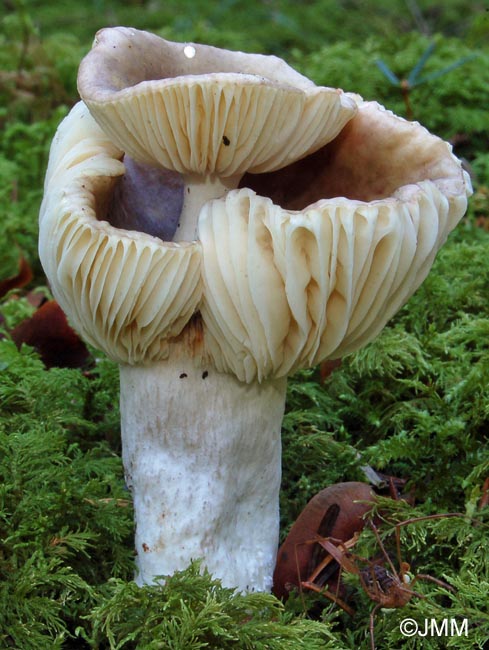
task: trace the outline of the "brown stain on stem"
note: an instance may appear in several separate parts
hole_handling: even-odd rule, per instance
[[[192,358],[201,366],[212,364],[209,356],[206,350],[205,342],[203,321],[200,312],[196,312],[192,317],[179,335],[169,339],[169,356],[173,358],[183,357]]]

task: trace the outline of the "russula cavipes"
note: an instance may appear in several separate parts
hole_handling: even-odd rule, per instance
[[[243,590],[270,590],[278,540],[278,497],[281,473],[280,433],[288,374],[355,350],[373,338],[423,281],[438,249],[465,211],[471,184],[449,146],[417,124],[406,122],[377,105],[336,89],[318,87],[277,58],[226,51],[203,45],[173,43],[134,29],[114,28],[98,32],[93,48],[80,65],[78,84],[82,99],[60,125],[52,145],[40,215],[40,257],[54,295],[81,336],[121,365],[121,428],[125,474],[134,499],[138,584],[150,583],[158,576],[170,574],[198,558],[226,585]],[[146,210],[151,213],[148,230],[144,226]]]

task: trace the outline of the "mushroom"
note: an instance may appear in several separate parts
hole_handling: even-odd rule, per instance
[[[40,258],[55,296],[82,337],[120,364],[121,434],[126,481],[134,497],[138,584],[145,584],[185,567],[192,559],[203,558],[208,570],[239,591],[270,590],[278,542],[281,453],[280,433],[288,376],[298,369],[342,356],[369,342],[423,281],[438,249],[465,211],[471,184],[449,146],[417,124],[408,123],[375,104],[336,89],[317,87],[278,58],[233,52],[202,45],[173,43],[127,27],[99,31],[93,48],[81,64],[78,83],[82,99],[60,125],[52,144],[40,217]]]

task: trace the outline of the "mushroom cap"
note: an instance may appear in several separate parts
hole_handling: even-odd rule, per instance
[[[447,143],[428,133],[421,125],[403,120],[374,102],[359,102],[358,113],[335,141],[313,156],[316,178],[311,178],[311,164],[308,158],[266,178],[260,176],[255,179],[261,189],[270,188],[272,198],[258,195],[249,186],[229,193],[225,198],[207,203],[200,213],[199,233],[203,254],[203,302],[201,309],[209,351],[219,370],[232,372],[244,381],[291,374],[297,369],[346,355],[371,341],[426,278],[437,251],[466,210],[471,181]],[[277,195],[282,200],[287,195],[286,203],[303,209],[290,209],[276,203]],[[304,182],[303,168],[310,182]],[[253,179],[244,177],[243,184]]]
[[[118,362],[133,364],[163,358],[168,354],[168,340],[181,332],[200,303],[202,289],[200,243],[166,242],[146,234],[112,227],[105,219],[110,200],[117,178],[123,174],[122,153],[103,132],[91,116],[86,106],[80,101],[59,126],[52,145],[45,184],[45,193],[40,213],[39,255],[55,297],[79,333],[90,343]]]
[[[102,29],[97,33],[93,48],[80,64],[77,89],[93,116],[115,144],[137,161],[159,165],[179,173],[216,174],[226,177],[250,171],[256,173],[278,169],[318,149],[335,137],[356,111],[356,103],[341,90],[317,86],[276,57],[229,51],[205,45],[170,42],[147,32],[121,27]]]
[[[199,213],[199,241],[175,244],[144,233],[115,228],[105,220],[117,179],[124,173],[123,153],[97,124],[81,101],[60,126],[52,145],[40,218],[40,257],[55,296],[75,327],[89,342],[120,363],[147,363],[167,357],[174,338],[189,331],[191,318],[200,311],[204,358],[245,383],[289,375],[298,369],[343,356],[371,341],[426,277],[439,247],[465,212],[471,182],[448,145],[418,124],[404,121],[377,104],[359,102],[358,113],[337,138],[316,153],[274,174],[243,177],[247,187],[230,191],[225,197],[206,202]],[[260,195],[252,188],[261,182],[270,196]]]

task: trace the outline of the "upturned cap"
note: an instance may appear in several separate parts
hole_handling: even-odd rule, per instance
[[[199,238],[202,244],[204,289],[201,311],[206,328],[206,341],[218,366],[246,379],[287,375],[300,368],[313,366],[324,360],[339,358],[367,344],[378,335],[389,319],[403,306],[427,276],[438,250],[465,212],[472,189],[470,179],[449,145],[418,124],[398,117],[375,102],[364,102],[358,97],[358,112],[336,139],[316,153],[280,171],[241,179],[242,188],[204,206],[199,219]]]
[[[233,154],[229,159],[207,139],[195,136],[192,114],[182,111],[189,123],[179,131],[183,144],[174,144],[183,168],[200,169],[261,171],[243,175],[240,187],[204,204],[198,214],[198,238],[191,242],[173,242],[142,232],[113,226],[108,219],[118,180],[125,172],[123,157],[127,153],[158,151],[151,163],[165,166],[159,154],[170,151],[163,138],[147,136],[147,113],[119,128],[117,119],[105,119],[107,105],[120,115],[126,95],[134,99],[146,87],[152,87],[153,125],[160,124],[159,132],[170,132],[167,121],[173,119],[159,99],[166,94],[166,81],[158,78],[151,64],[131,86],[111,63],[104,30],[94,51],[110,59],[86,104],[80,102],[61,125],[52,146],[40,219],[40,258],[56,298],[84,338],[122,364],[150,363],[167,357],[170,343],[198,319],[205,355],[219,371],[234,373],[239,380],[248,382],[289,375],[297,369],[350,353],[372,340],[424,280],[442,243],[466,211],[471,181],[447,144],[416,123],[405,121],[376,103],[326,89],[323,97],[340,97],[349,114],[335,113],[332,126],[322,112],[315,133],[338,134],[317,149],[320,139],[297,159],[277,124],[269,126],[281,144],[272,156],[260,156],[264,148],[251,149],[245,156],[238,145],[241,134],[228,148]],[[256,62],[261,75],[267,66],[270,81],[251,82],[251,88],[270,87],[300,100],[303,109],[311,97],[321,96],[321,90],[275,58],[233,53],[228,60]],[[185,78],[185,60],[171,70],[170,82],[201,97],[210,75],[201,69]],[[141,40],[144,52],[149,46],[175,52],[185,47],[120,28],[107,31],[128,46]],[[219,50],[194,45],[195,57],[215,61]],[[239,122],[251,133],[256,126],[259,140],[265,137],[261,121]],[[248,96],[247,111],[259,112],[260,95]],[[214,123],[221,136],[230,132],[217,111]],[[247,78],[247,74],[224,71],[217,76]],[[311,115],[304,108],[305,132],[310,133]],[[136,63],[124,63],[132,75],[141,57],[136,51]],[[113,89],[105,92],[111,68],[114,74]],[[234,97],[222,115],[229,115],[239,94]],[[295,90],[285,84],[284,77],[297,84]],[[241,156],[237,169],[231,160]]]
[[[54,295],[78,332],[90,343],[120,363],[146,363],[163,358],[168,354],[168,340],[179,335],[197,309],[202,297],[201,247],[199,242],[165,242],[146,233],[113,227],[106,219],[117,179],[124,174],[123,154],[97,125],[81,101],[72,110],[59,127],[52,144],[40,217],[39,254]]]
[[[170,42],[148,32],[121,27],[102,29],[97,33],[93,48],[81,63],[78,76],[79,93],[97,121],[114,143],[137,161],[155,164],[180,173],[215,174],[223,177],[250,172],[256,173],[278,169],[318,149],[335,137],[356,111],[355,103],[341,90],[317,86],[277,57],[230,51],[206,45]]]

